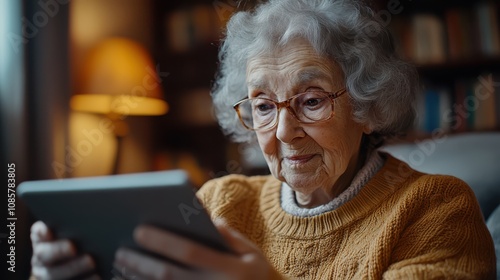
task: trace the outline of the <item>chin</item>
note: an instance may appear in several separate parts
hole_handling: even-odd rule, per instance
[[[330,188],[334,183],[330,183],[326,175],[319,169],[316,170],[320,172],[310,173],[281,173],[282,181],[286,182],[294,191],[307,195],[314,193],[316,190],[321,189]]]

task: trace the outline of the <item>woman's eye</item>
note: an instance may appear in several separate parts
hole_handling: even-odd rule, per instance
[[[259,111],[263,111],[262,112],[271,110],[273,108],[268,104],[260,104],[262,105],[258,105],[257,108]]]
[[[307,99],[304,103],[305,106],[312,107],[316,106],[321,103],[322,99],[320,98],[309,98],[311,99]]]
[[[258,111],[259,112],[264,113],[269,112],[273,110],[275,106],[272,102],[264,101],[258,100],[260,101],[255,102],[254,110]]]

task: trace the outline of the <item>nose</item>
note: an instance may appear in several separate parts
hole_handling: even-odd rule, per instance
[[[290,143],[297,138],[304,137],[305,133],[300,122],[294,117],[289,108],[283,108],[279,111],[278,116],[276,134],[277,139],[284,143]]]

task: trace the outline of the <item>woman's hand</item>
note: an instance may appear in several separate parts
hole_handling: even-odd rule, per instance
[[[32,274],[37,279],[49,279],[53,280],[60,279],[67,279],[84,274],[88,274],[95,269],[95,264],[89,255],[78,255],[74,246],[69,240],[54,240],[53,236],[46,224],[40,221],[38,221],[31,226],[31,238],[33,249],[33,255],[31,260],[32,268]],[[96,274],[87,279],[100,279]]]
[[[216,222],[216,226],[233,250],[235,254],[224,253],[214,250],[191,240],[151,226],[143,225],[136,228],[134,235],[135,241],[143,248],[196,269],[188,269],[124,248],[119,249],[116,254],[115,265],[118,270],[125,271],[134,279],[262,279],[268,279],[273,270],[265,258],[256,246],[239,233],[226,226],[221,222]]]

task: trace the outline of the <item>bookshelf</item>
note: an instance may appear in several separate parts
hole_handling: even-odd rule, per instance
[[[169,113],[163,117],[157,119],[162,130],[157,132],[157,145],[158,157],[156,165],[157,169],[181,168],[189,170],[197,186],[211,178],[218,177],[241,170],[240,165],[235,166],[234,162],[240,162],[237,144],[231,143],[221,132],[214,116],[211,102],[210,91],[217,69],[219,40],[222,36],[222,29],[231,14],[236,8],[234,1],[195,0],[187,1],[176,0],[170,1],[154,0],[155,46],[154,52],[163,72],[170,72],[169,77],[165,79],[163,86],[170,109]]]
[[[423,87],[422,92],[418,97],[418,111],[419,119],[410,138],[425,138],[437,131],[444,133],[459,133],[473,131],[500,131],[500,25],[499,2],[490,0],[474,1],[453,1],[445,0],[437,2],[428,0],[409,1],[399,1],[402,8],[399,14],[392,14],[388,25],[395,38],[397,49],[401,56],[417,65]],[[381,0],[374,2],[376,11],[384,11],[391,1]]]
[[[500,130],[500,91],[500,75],[499,2],[490,0],[472,1],[461,0],[421,1],[399,0],[401,13],[392,13],[388,26],[394,34],[399,51],[403,57],[416,64],[424,86],[419,98],[419,121],[407,140],[429,137],[437,130],[447,133]],[[199,171],[205,175],[200,181],[228,173],[232,173],[233,167],[228,167],[229,161],[241,162],[242,155],[238,144],[233,144],[223,136],[213,116],[209,91],[217,69],[218,42],[222,35],[221,31],[231,13],[236,10],[236,1],[199,0],[185,1],[178,0],[168,1],[154,0],[155,39],[153,51],[162,71],[171,73],[163,84],[171,110],[166,116],[157,119],[163,129],[157,132],[156,150],[168,154],[160,166],[165,166],[165,161],[170,161],[185,153],[189,153]],[[377,11],[391,11],[395,0],[371,0]],[[260,0],[242,2],[247,6]],[[477,87],[482,87],[478,94],[474,93]],[[488,98],[483,98],[486,92],[490,92]],[[477,104],[468,104],[476,99]]]

